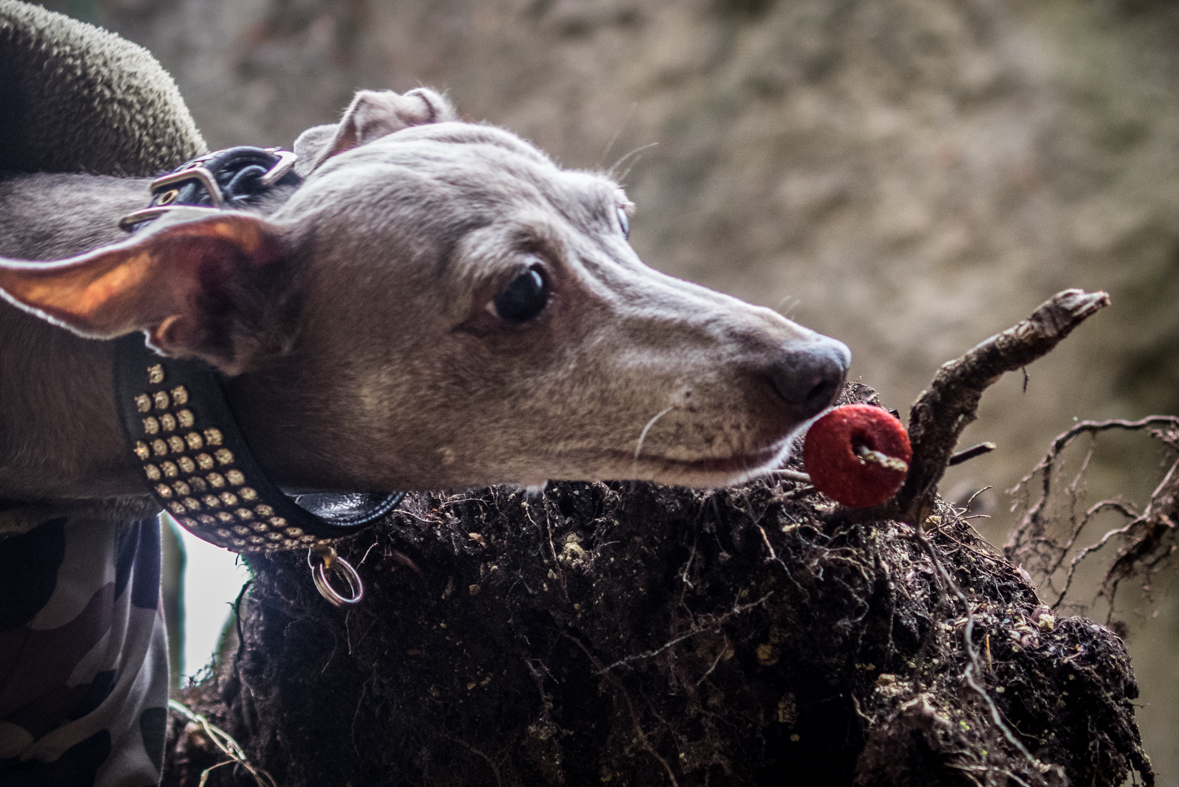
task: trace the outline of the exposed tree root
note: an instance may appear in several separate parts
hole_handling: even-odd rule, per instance
[[[1036,478],[1040,479],[1037,499],[1027,507],[1020,525],[1013,530],[1004,551],[1008,557],[1025,566],[1040,579],[1044,587],[1058,593],[1053,605],[1054,610],[1064,604],[1081,564],[1115,540],[1122,544],[1106,570],[1097,596],[1107,598],[1108,606],[1107,623],[1115,613],[1113,604],[1119,584],[1129,578],[1141,578],[1145,589],[1149,590],[1153,576],[1168,562],[1176,549],[1176,535],[1179,523],[1179,416],[1152,416],[1138,420],[1082,421],[1056,438],[1044,459],[1018,485],[1029,489]],[[1168,469],[1141,509],[1125,499],[1102,499],[1081,512],[1075,510],[1081,483],[1093,454],[1098,434],[1114,430],[1146,433],[1164,449]],[[1057,494],[1055,484],[1064,450],[1086,435],[1093,439],[1073,481],[1060,492],[1067,500],[1067,512],[1061,516],[1051,506]],[[1078,541],[1086,528],[1100,516],[1111,512],[1123,518],[1127,524],[1109,530],[1097,541],[1078,549]]]

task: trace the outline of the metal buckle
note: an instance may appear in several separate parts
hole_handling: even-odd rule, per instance
[[[214,207],[220,209],[226,207],[223,193],[213,174],[199,163],[194,166],[172,173],[163,176],[153,181],[151,187],[152,194],[154,195],[163,188],[194,179],[199,180],[208,192]]]
[[[184,168],[157,178],[151,184],[151,193],[154,197],[166,188],[191,180],[198,180],[208,193],[213,207],[217,209],[225,209],[225,197],[223,192],[212,173],[203,165],[225,152],[225,150],[212,152],[188,162]],[[273,147],[264,149],[266,153],[276,156],[277,160],[260,179],[261,185],[265,187],[271,187],[292,170],[298,157],[292,152]],[[165,205],[161,204],[132,212],[119,220],[119,227],[128,232],[139,224],[159,217],[177,205],[171,204]]]
[[[267,148],[266,152],[270,153],[277,156],[278,160],[267,173],[262,176],[261,183],[264,186],[271,186],[288,173],[294,166],[298,157],[293,152],[287,151],[277,148]]]

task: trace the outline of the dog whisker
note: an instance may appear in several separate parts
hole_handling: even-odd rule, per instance
[[[609,140],[599,160],[598,167],[600,169],[611,149],[632,118],[638,102],[632,102],[622,122]]]
[[[792,295],[788,294],[781,299],[772,309],[782,315],[789,318],[789,314],[793,312],[793,309],[801,303],[801,300]]]
[[[660,412],[647,422],[641,433],[635,450],[632,468],[637,468],[639,458],[642,446],[649,431],[658,420],[665,415],[675,409],[675,405],[671,405]]]
[[[637,158],[631,162],[630,166],[620,175],[615,174],[619,167],[629,159],[636,156],[647,149],[657,146],[659,142],[653,142],[634,149],[629,152],[617,160],[607,171],[608,175],[617,182],[622,182],[638,160]]]

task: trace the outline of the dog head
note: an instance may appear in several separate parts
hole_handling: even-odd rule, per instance
[[[0,263],[0,287],[11,301],[77,333],[105,339],[142,329],[162,354],[202,358],[230,375],[231,398],[249,440],[277,480],[289,485],[340,490],[459,487],[505,481],[533,485],[548,479],[649,479],[685,485],[721,485],[756,474],[780,462],[796,429],[831,404],[843,381],[849,358],[847,348],[766,310],[659,273],[643,265],[626,241],[630,204],[619,186],[599,174],[563,170],[531,145],[496,127],[458,122],[442,96],[420,89],[407,94],[360,93],[338,125],[314,129],[299,139],[307,181],[276,209],[265,214],[181,210],[128,240],[60,263]]]

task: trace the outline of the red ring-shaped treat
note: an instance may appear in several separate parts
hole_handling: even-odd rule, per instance
[[[852,508],[867,508],[885,503],[892,498],[904,482],[912,456],[912,450],[907,432],[899,420],[886,410],[874,405],[857,404],[839,407],[828,412],[810,426],[804,442],[803,457],[806,470],[816,488],[837,502]]]

